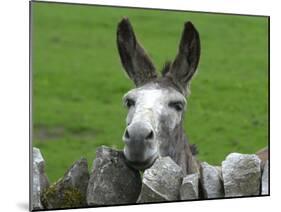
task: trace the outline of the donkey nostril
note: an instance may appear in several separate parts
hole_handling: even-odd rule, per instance
[[[149,140],[147,139],[153,139],[153,131],[149,131],[151,132],[147,135],[145,139]]]
[[[125,138],[127,139],[131,138],[130,137],[127,129],[125,132]]]

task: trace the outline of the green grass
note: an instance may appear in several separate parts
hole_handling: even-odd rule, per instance
[[[192,94],[188,100],[188,109],[185,115],[185,128],[191,143],[197,144],[200,152],[199,159],[207,161],[212,164],[219,164],[229,152],[252,153],[267,145],[268,137],[268,56],[267,31],[268,23],[266,18],[227,15],[151,10],[114,8],[90,6],[37,3],[33,3],[32,9],[33,15],[33,64],[33,122],[34,128],[33,145],[40,148],[46,161],[47,173],[51,181],[58,179],[71,164],[82,156],[86,157],[91,165],[95,155],[95,148],[101,145],[106,145],[122,148],[123,144],[121,139],[125,125],[126,110],[122,105],[121,99],[124,93],[134,86],[125,76],[120,63],[116,46],[116,26],[123,16],[129,16],[139,39],[154,61],[158,69],[162,67],[165,61],[175,57],[184,21],[191,20],[200,33],[201,39],[202,53],[198,73],[193,80],[191,88]]]

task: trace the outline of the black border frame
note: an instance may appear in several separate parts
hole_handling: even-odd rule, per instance
[[[29,211],[46,211],[61,210],[78,209],[82,209],[106,207],[127,206],[154,204],[167,204],[183,202],[191,202],[204,201],[215,200],[236,199],[251,198],[262,197],[266,197],[270,196],[270,158],[270,15],[260,15],[242,14],[219,12],[193,11],[187,10],[166,9],[160,8],[135,7],[131,6],[110,5],[106,5],[91,3],[83,3],[63,2],[35,0],[30,0],[29,3]],[[268,126],[267,130],[268,134],[268,189],[268,195],[259,195],[247,196],[214,198],[206,199],[185,200],[181,200],[157,202],[142,203],[120,204],[104,205],[96,206],[74,207],[65,208],[39,209],[32,209],[32,171],[33,161],[32,144],[33,138],[32,134],[33,124],[32,114],[33,110],[33,93],[32,62],[32,55],[33,57],[32,46],[33,37],[32,30],[33,23],[32,6],[35,3],[55,4],[78,5],[86,6],[107,7],[114,8],[141,9],[167,11],[181,12],[198,13],[209,14],[230,15],[243,16],[256,17],[260,17],[267,18],[268,26],[268,42],[267,40],[268,48],[268,86]]]

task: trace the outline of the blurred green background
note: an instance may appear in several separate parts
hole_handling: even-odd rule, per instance
[[[125,76],[120,63],[116,46],[116,26],[123,16],[129,16],[139,39],[148,51],[159,71],[165,62],[175,57],[184,22],[188,20],[192,21],[200,33],[201,39],[202,53],[198,73],[193,80],[191,88],[192,93],[188,100],[188,107],[185,118],[185,127],[190,143],[196,143],[199,149],[198,159],[214,164],[219,164],[229,152],[253,153],[267,145],[268,138],[268,20],[264,17],[255,17],[230,15],[152,10],[61,4],[32,2],[32,34],[33,120],[33,145],[40,148],[46,161],[46,171],[51,181],[57,180],[73,162],[83,156],[87,158],[91,167],[95,154],[96,146],[106,145],[122,149],[123,144],[121,139],[125,125],[126,110],[122,105],[122,95],[133,87],[133,83]]]

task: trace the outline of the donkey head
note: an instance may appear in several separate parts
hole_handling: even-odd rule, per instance
[[[124,154],[127,160],[132,167],[142,170],[151,166],[157,157],[162,156],[166,156],[175,151],[175,140],[179,135],[175,132],[181,127],[184,113],[186,106],[186,98],[190,81],[196,70],[199,61],[200,51],[200,42],[199,35],[191,22],[185,23],[184,29],[182,35],[177,56],[173,62],[166,65],[162,72],[162,76],[158,77],[155,67],[143,48],[137,40],[132,27],[128,19],[124,18],[119,24],[117,30],[117,45],[122,64],[128,76],[134,83],[136,87],[123,96],[125,106],[128,108],[128,114],[126,120],[127,125],[123,137],[124,145]]]

